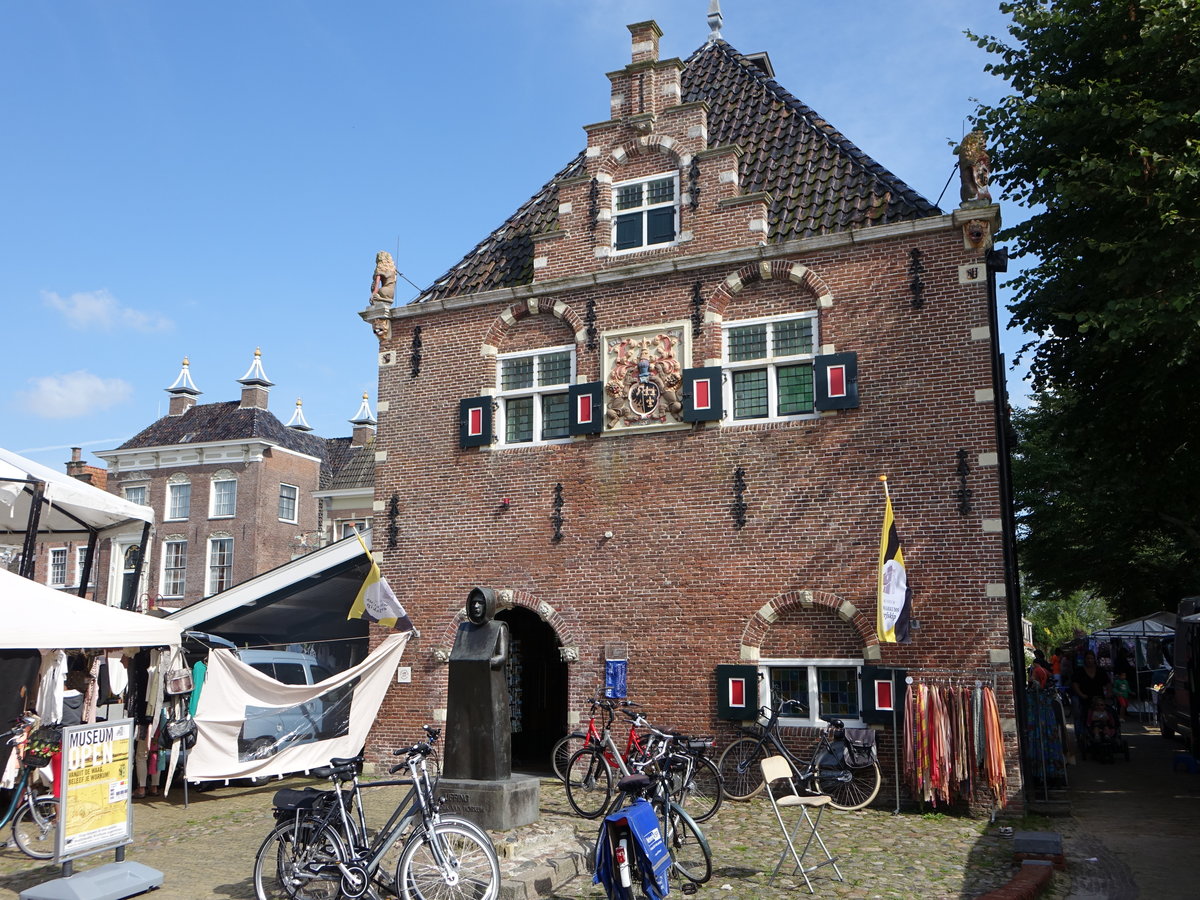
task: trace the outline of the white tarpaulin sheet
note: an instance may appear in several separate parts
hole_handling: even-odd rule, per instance
[[[197,740],[187,759],[188,780],[195,781],[277,775],[328,765],[331,758],[355,756],[363,746],[411,633],[390,634],[360,665],[313,685],[289,685],[280,683],[245,664],[229,650],[212,651],[196,714]]]

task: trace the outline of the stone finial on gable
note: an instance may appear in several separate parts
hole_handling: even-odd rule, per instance
[[[663,33],[655,21],[649,21],[628,25],[632,38],[632,63],[657,62],[659,58],[659,40]]]
[[[721,29],[723,25],[723,16],[721,12],[719,0],[710,0],[707,20],[711,30],[708,43],[714,43],[721,38]]]

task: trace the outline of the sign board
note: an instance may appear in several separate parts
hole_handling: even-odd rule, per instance
[[[63,784],[56,857],[61,862],[132,843],[132,828],[130,799],[133,756],[133,720],[124,720],[64,727],[62,743]]]
[[[627,659],[610,659],[605,661],[605,696],[611,699],[623,699],[627,697]]]

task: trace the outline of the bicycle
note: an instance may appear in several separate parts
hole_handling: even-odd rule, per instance
[[[623,710],[624,714],[633,720],[634,727],[648,729],[650,737],[646,745],[650,758],[659,758],[663,753],[670,754],[672,762],[671,785],[672,796],[679,805],[687,810],[696,822],[705,822],[712,818],[721,806],[723,794],[722,780],[716,764],[705,755],[715,743],[710,738],[694,739],[676,732],[664,732],[653,727],[642,717]]]
[[[808,760],[802,759],[784,744],[778,733],[780,715],[785,711],[804,710],[803,703],[781,698],[771,710],[761,709],[759,715],[770,714],[767,724],[739,728],[746,736],[734,741],[725,750],[718,765],[726,797],[734,801],[748,800],[763,790],[764,781],[759,762],[767,756],[778,754],[788,759],[799,781],[808,791],[829,795],[833,808],[844,810],[858,810],[870,804],[878,794],[881,784],[881,769],[872,752],[869,764],[853,767],[847,760],[847,744],[842,721],[834,717],[819,716],[826,723]]]
[[[571,758],[581,749],[590,745],[599,745],[603,743],[602,733],[595,726],[597,709],[601,708],[603,704],[617,702],[606,698],[601,698],[597,695],[590,699],[590,717],[586,731],[573,731],[558,740],[551,751],[552,766],[556,776],[565,784],[566,772]],[[623,758],[627,764],[632,760],[645,758],[645,751],[635,726],[630,729]],[[623,706],[638,706],[631,701],[621,701]],[[615,767],[615,763],[610,758],[610,764]]]
[[[374,837],[367,828],[358,775],[359,758],[337,759],[313,773],[331,779],[333,790],[279,790],[273,801],[279,823],[266,837],[255,858],[254,881],[257,900],[336,900],[340,898],[380,898],[380,891],[391,891],[407,900],[459,897],[471,900],[494,900],[499,895],[500,875],[497,855],[488,835],[474,823],[458,817],[441,815],[426,763],[439,731],[425,726],[429,740],[393,752],[407,760],[389,770],[392,774],[407,767],[411,778],[369,783],[364,787],[409,786],[409,791]],[[381,867],[396,844],[403,844],[393,878],[387,878]]]
[[[679,763],[668,742],[661,746],[657,755],[640,765],[645,771],[623,777],[618,781],[616,798],[604,809],[606,819],[637,800],[645,800],[654,807],[668,853],[671,859],[671,869],[685,880],[684,893],[693,893],[696,887],[710,880],[712,873],[712,855],[708,842],[695,820],[672,797],[672,783],[677,774],[673,771]],[[600,848],[606,829],[602,826],[594,853],[594,860],[599,863]]]
[[[59,809],[59,801],[51,796],[35,794],[31,782],[32,772],[50,763],[50,756],[35,753],[27,747],[29,736],[40,724],[40,716],[27,712],[16,720],[17,724],[6,735],[8,744],[13,747],[19,761],[19,771],[8,807],[0,821],[0,828],[10,823],[15,843],[24,854],[35,859],[49,859],[55,855]]]
[[[631,774],[629,764],[646,758],[646,750],[637,732],[638,720],[631,724],[625,752],[619,750],[611,733],[618,701],[605,698],[593,698],[593,709],[598,707],[606,712],[607,720],[602,729],[597,732],[593,721],[589,726],[588,743],[573,754],[567,765],[564,780],[568,802],[578,815],[590,819],[599,817],[611,801],[613,794],[613,767],[625,777]],[[638,706],[633,701],[619,701],[620,707]]]

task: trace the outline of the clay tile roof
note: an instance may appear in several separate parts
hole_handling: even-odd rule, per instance
[[[781,241],[939,215],[941,211],[865,153],[816,113],[721,39],[698,49],[685,63],[681,78],[682,102],[706,101],[709,105],[709,142],[711,147],[735,145],[741,148],[740,177],[742,193],[768,192],[773,199],[769,212],[769,239]],[[431,286],[415,302],[527,284],[532,280],[533,236],[556,227],[559,181],[586,173],[582,152],[507,220]]]
[[[268,410],[253,408],[240,408],[239,400],[193,406],[181,415],[162,417],[121,445],[118,449],[133,449],[235,440],[260,439],[321,460],[324,467],[327,459],[325,441],[317,436],[286,427]]]
[[[333,490],[374,487],[375,437],[371,436],[362,446],[351,446],[351,438],[335,438],[327,440],[329,467],[329,478],[322,480],[321,490]]]

